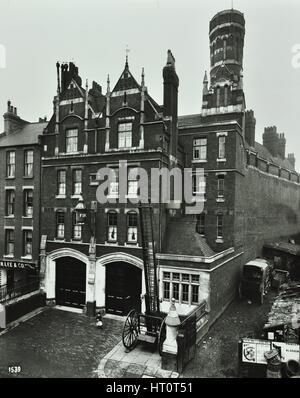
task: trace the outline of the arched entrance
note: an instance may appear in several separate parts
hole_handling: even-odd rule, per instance
[[[57,258],[56,261],[56,273],[55,292],[56,304],[66,306],[74,307],[79,308],[83,308],[86,302],[86,264],[80,260],[69,256]]]
[[[133,265],[123,261],[116,262],[113,262],[106,265],[106,281],[105,302],[106,312],[109,313],[119,315],[126,315],[130,310],[134,308],[138,311],[141,311],[142,276],[142,270],[139,268]]]

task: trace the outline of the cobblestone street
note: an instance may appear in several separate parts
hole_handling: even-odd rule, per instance
[[[8,370],[8,365],[19,365],[23,368],[21,374],[12,377],[71,377],[75,378],[84,377],[95,377],[94,371],[97,367],[101,358],[107,354],[121,339],[123,322],[104,318],[104,330],[98,330],[95,326],[95,319],[85,315],[53,309],[46,309],[45,311],[28,320],[0,337],[0,377],[9,377]]]
[[[202,341],[198,346],[195,358],[186,367],[180,377],[213,378],[219,378],[238,377],[238,340],[248,332],[254,332],[257,338],[258,337],[267,318],[275,294],[272,290],[268,295],[263,305],[255,303],[248,304],[247,300],[240,301],[238,298],[233,302],[216,322]]]

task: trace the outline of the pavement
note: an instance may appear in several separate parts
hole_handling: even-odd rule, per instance
[[[161,358],[157,350],[155,351],[151,350],[142,344],[138,344],[131,352],[127,352],[121,341],[117,346],[112,349],[100,362],[98,369],[98,377],[103,378],[179,378],[179,373],[161,369]]]
[[[47,307],[44,311],[29,319],[17,325],[0,336],[0,377],[43,378],[51,377],[60,378],[86,378],[97,377],[97,369],[100,361],[121,339],[123,320],[104,318],[104,327],[101,331],[95,327],[95,318],[90,318],[85,315],[63,311]],[[16,374],[9,374],[8,366],[21,366],[21,372]]]

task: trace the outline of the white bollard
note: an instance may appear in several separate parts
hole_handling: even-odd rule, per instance
[[[166,339],[163,344],[163,353],[175,355],[177,355],[178,351],[177,338],[178,326],[179,326],[181,322],[178,315],[175,304],[175,300],[173,299],[172,298],[170,309],[165,321],[166,325]]]

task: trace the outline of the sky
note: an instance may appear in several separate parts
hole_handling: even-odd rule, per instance
[[[127,45],[129,50],[129,67],[136,79],[140,82],[141,68],[145,67],[145,78],[149,93],[158,103],[162,104],[162,69],[166,62],[167,50],[171,49],[176,59],[176,70],[180,80],[179,93],[179,115],[200,113],[202,101],[202,83],[205,69],[209,71],[209,21],[219,11],[233,7],[244,13],[246,24],[244,59],[244,86],[247,109],[253,109],[257,120],[256,140],[262,142],[262,134],[265,126],[276,125],[279,133],[284,132],[287,140],[286,153],[294,152],[296,157],[296,168],[300,171],[300,68],[292,64],[294,45],[300,47],[300,0],[83,0],[0,0],[0,112],[5,113],[8,98],[17,109],[19,116],[30,121],[38,121],[38,117],[51,117],[53,106],[53,97],[56,92],[56,62],[74,61],[83,80],[96,81],[106,90],[107,73],[110,73],[111,87],[116,83],[124,67]],[[0,131],[3,131],[3,122],[1,118]]]

